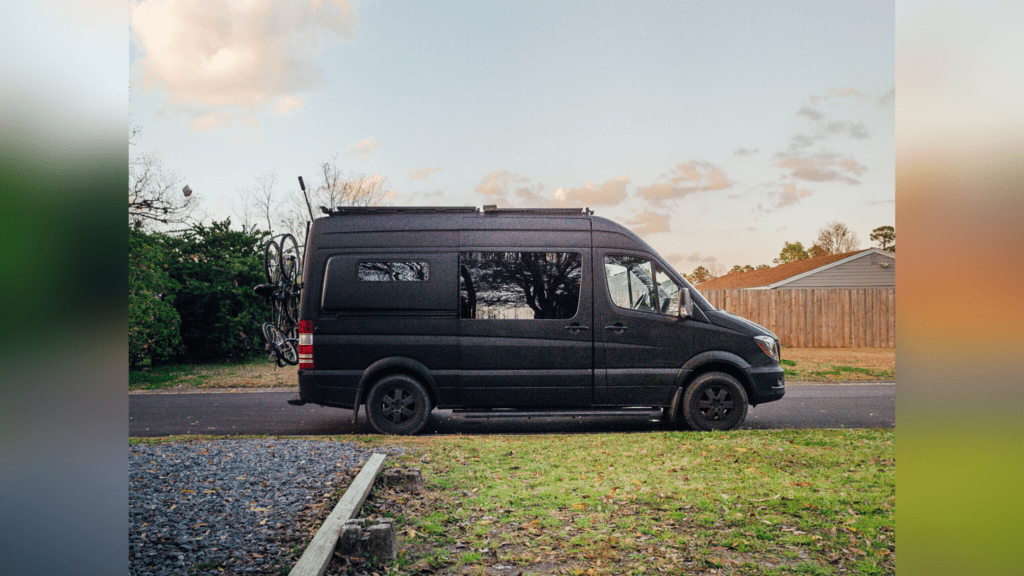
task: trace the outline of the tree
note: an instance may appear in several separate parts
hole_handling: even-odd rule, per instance
[[[253,183],[246,187],[237,190],[240,206],[232,205],[232,210],[238,218],[243,230],[252,230],[265,223],[265,231],[272,236],[275,226],[282,227],[287,218],[280,209],[282,202],[274,195],[278,177],[276,171],[269,171],[254,178]]]
[[[689,275],[685,277],[690,283],[695,285],[709,281],[715,278],[709,270],[703,266],[699,266]]]
[[[893,226],[880,226],[872,231],[869,237],[872,242],[876,242],[879,246],[880,249],[895,252],[895,230]]]
[[[740,273],[755,270],[754,266],[748,265],[741,266],[739,265],[734,265],[732,269],[730,270],[728,274]]]
[[[304,244],[306,223],[310,218],[309,210],[312,209],[314,219],[325,216],[320,207],[334,209],[339,207],[356,206],[376,206],[385,204],[387,178],[379,175],[352,174],[344,175],[338,165],[337,154],[334,157],[321,163],[318,181],[314,186],[307,186],[306,193],[309,197],[309,208],[301,191],[297,190],[288,202],[280,220],[281,226],[295,236],[300,244]]]
[[[828,255],[828,251],[818,244],[814,244],[807,252],[809,258],[814,258],[822,256]]]
[[[854,232],[849,229],[845,223],[835,221],[829,223],[818,232],[817,243],[828,254],[839,254],[849,252],[855,250],[859,247],[859,240]]]
[[[191,190],[186,191],[178,187],[182,180],[174,173],[164,168],[160,159],[152,154],[140,154],[129,157],[128,206],[129,222],[138,222],[142,225],[159,223],[164,224],[184,224],[191,218],[191,214],[197,203],[196,197],[191,195]],[[134,126],[130,129],[129,140],[130,147],[134,146],[141,133],[140,127]]]
[[[791,243],[787,241],[784,246],[778,258],[776,258],[772,261],[777,265],[784,264],[800,260],[807,259],[809,256],[808,252],[805,250],[801,242],[797,242]]]

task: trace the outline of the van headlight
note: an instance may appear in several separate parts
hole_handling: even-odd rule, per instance
[[[779,361],[779,352],[777,343],[773,338],[766,336],[760,335],[754,337],[760,348],[774,361]]]

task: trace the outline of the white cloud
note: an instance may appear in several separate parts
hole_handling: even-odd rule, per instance
[[[658,205],[667,199],[681,198],[693,193],[728,189],[734,184],[721,169],[709,162],[692,160],[683,164],[679,164],[661,177],[662,181],[637,189],[639,196]]]
[[[425,167],[427,168],[408,168],[408,174],[409,180],[427,180],[432,173],[441,171],[441,168]]]
[[[586,183],[581,188],[568,188],[562,187],[558,188],[551,193],[551,203],[560,206],[593,206],[598,205],[613,206],[618,204],[627,198],[626,188],[630,181],[629,175],[624,174],[598,185],[591,181]]]
[[[849,157],[843,158],[831,153],[821,153],[810,156],[801,156],[784,153],[777,153],[774,158],[775,165],[788,170],[791,178],[817,182],[828,182],[837,181],[855,185],[861,182],[853,176],[859,176],[868,168]]]
[[[349,150],[349,154],[355,156],[364,162],[369,160],[370,156],[376,152],[381,143],[371,138],[366,138],[352,146]]]
[[[135,63],[135,72],[145,91],[161,91],[166,97],[160,108],[163,113],[182,112],[190,119],[190,129],[204,130],[231,125],[230,118],[255,115],[273,104],[277,113],[286,114],[301,107],[301,99],[295,93],[315,89],[322,84],[323,76],[314,61],[326,41],[334,38],[351,39],[358,24],[355,7],[347,0],[314,0],[310,2],[271,2],[267,0],[149,0],[145,2],[131,0],[129,7],[130,28],[144,56]]]
[[[670,219],[667,215],[661,214],[648,210],[635,215],[627,224],[631,230],[641,237],[645,237],[652,234],[670,231]]]
[[[280,115],[289,115],[294,110],[302,109],[304,102],[303,98],[296,96],[285,96],[278,99],[278,100],[274,108],[276,113]]]

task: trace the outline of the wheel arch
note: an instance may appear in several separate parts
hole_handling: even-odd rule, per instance
[[[364,403],[367,389],[374,383],[386,376],[401,373],[414,377],[424,384],[432,404],[436,406],[438,402],[436,384],[427,367],[419,361],[407,357],[393,356],[378,360],[366,368],[358,384],[353,409],[353,422],[357,419],[360,406]]]
[[[709,372],[722,372],[730,375],[737,379],[743,387],[748,397],[752,396],[753,384],[749,372],[751,365],[742,358],[734,353],[725,351],[706,351],[695,356],[685,363],[680,372],[680,377],[676,380],[680,388],[684,392],[697,377]]]

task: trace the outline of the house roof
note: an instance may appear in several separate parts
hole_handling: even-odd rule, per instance
[[[806,259],[780,265],[772,268],[728,274],[697,285],[698,290],[742,289],[753,288],[771,288],[802,276],[808,275],[823,268],[838,264],[844,261],[858,258],[873,252],[895,257],[891,254],[874,248]]]

